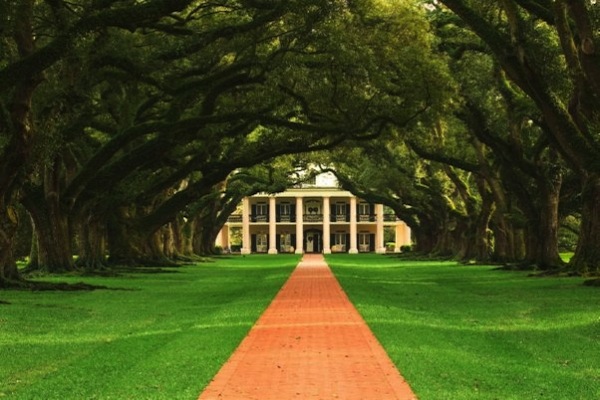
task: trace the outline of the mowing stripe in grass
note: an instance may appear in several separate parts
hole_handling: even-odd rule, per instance
[[[116,277],[52,277],[45,280],[81,282],[128,290],[98,290],[91,292],[38,292],[4,291],[1,297],[12,304],[0,307],[0,397],[22,399],[195,399],[240,342],[285,281],[299,260],[298,256],[223,257],[198,265],[166,269],[164,273],[131,273]]]
[[[489,266],[465,266],[452,262],[410,262],[392,256],[362,255],[330,255],[327,260],[348,295],[421,400],[454,399],[596,399],[600,398],[600,289],[582,286],[582,278],[530,278],[526,273],[498,271]]]

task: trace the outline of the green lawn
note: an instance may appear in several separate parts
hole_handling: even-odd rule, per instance
[[[413,389],[421,400],[500,399],[569,399],[600,399],[600,289],[582,286],[582,280],[573,278],[530,278],[525,273],[497,271],[485,266],[464,266],[449,262],[411,262],[387,256],[369,255],[331,255],[327,260],[350,297]]]
[[[249,256],[245,257],[219,258],[214,262],[171,269],[166,273],[131,273],[118,277],[79,277],[47,279],[109,286],[110,290],[99,290],[88,292],[46,292],[0,291],[0,305],[0,398],[21,399],[195,399],[238,344],[283,284],[298,261],[298,256]]]
[[[0,291],[0,311],[0,399],[195,399],[238,344],[298,263],[298,256],[277,256],[220,257],[214,262],[172,269],[165,273],[131,273],[118,277],[79,277],[46,279],[104,285],[111,289],[88,292],[44,292]],[[326,257],[345,289],[421,400],[456,399],[600,399],[600,289],[582,286],[579,278],[528,278],[525,273],[493,271],[492,267],[463,266],[447,262],[410,262],[386,256],[368,255],[334,255]]]

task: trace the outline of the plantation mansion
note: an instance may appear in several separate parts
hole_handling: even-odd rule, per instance
[[[315,177],[314,181],[273,195],[259,194],[244,198],[240,210],[231,215],[219,234],[216,244],[225,249],[231,249],[232,233],[237,230],[238,236],[241,229],[242,246],[240,250],[242,254],[259,253],[277,254],[282,253],[346,253],[400,251],[400,247],[411,243],[410,228],[393,214],[385,214],[383,205],[364,202],[348,192],[340,189],[333,174],[323,173]],[[394,245],[384,243],[384,229],[393,229],[395,240]]]

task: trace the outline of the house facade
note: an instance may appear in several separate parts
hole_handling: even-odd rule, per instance
[[[267,194],[259,194],[244,198],[239,212],[232,214],[218,236],[216,244],[230,250],[233,230],[241,231],[242,243],[241,254],[260,253],[276,254],[281,253],[322,253],[327,254],[341,252],[351,253],[368,252],[384,253],[391,250],[384,242],[384,229],[393,229],[395,241],[393,247],[393,251],[399,252],[401,246],[411,244],[410,228],[393,214],[384,214],[383,204],[374,204],[363,201],[347,191],[339,189],[333,175],[323,174],[316,177],[315,182],[290,189],[284,192],[271,195]]]

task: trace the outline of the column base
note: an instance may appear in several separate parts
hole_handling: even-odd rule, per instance
[[[350,254],[359,254],[359,253],[358,249],[351,249],[347,252]]]
[[[268,254],[278,254],[278,250],[276,249],[269,249],[268,252]]]
[[[385,247],[377,249],[376,248],[376,253],[379,254],[385,254],[387,251]]]
[[[330,254],[332,253],[330,249],[324,249],[323,252],[323,254]]]
[[[296,249],[295,252],[295,254],[302,254],[304,253],[302,249]]]
[[[240,253],[243,255],[251,254],[251,250],[247,248],[241,248]]]

